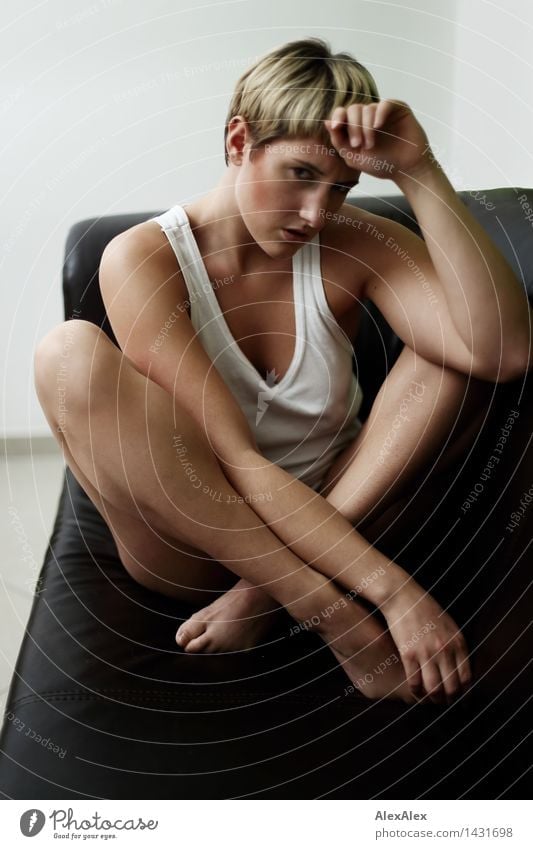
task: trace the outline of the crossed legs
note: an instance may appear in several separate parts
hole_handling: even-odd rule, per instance
[[[72,319],[54,328],[40,343],[34,357],[36,391],[52,431],[61,446],[70,469],[109,526],[125,568],[137,582],[155,591],[199,605],[222,593],[241,576],[264,598],[268,598],[269,608],[284,608],[296,621],[318,621],[317,630],[353,683],[396,651],[390,633],[356,599],[337,610],[342,591],[336,583],[301,560],[266,526],[246,503],[237,502],[238,494],[226,479],[203,434],[189,414],[166,391],[140,373],[93,323]],[[364,693],[370,698],[388,697],[412,703],[415,699],[399,662],[367,686]],[[177,431],[184,436],[199,475],[210,488],[223,494],[221,502],[205,498],[178,473],[173,436]],[[321,615],[325,609],[337,611],[328,619]]]
[[[284,607],[298,620],[311,618],[315,609],[326,608],[328,591],[336,601],[339,589],[280,545],[278,539],[247,505],[193,498],[190,487],[179,487],[172,438],[174,429],[185,432],[201,477],[216,491],[236,495],[194,423],[165,391],[136,370],[95,326],[83,321],[69,321],[57,327],[42,341],[35,356],[35,377],[38,396],[52,430],[73,473],[109,526],[124,566],[135,580],[152,590],[200,605],[216,597],[217,617],[198,614],[213,625],[218,619],[218,632],[236,648],[257,640],[272,612]],[[372,643],[378,646],[371,660],[387,656],[393,647],[390,637],[358,603],[349,604],[350,628],[357,624],[360,652]],[[221,650],[212,628],[202,627],[197,635],[190,632],[199,622],[198,615],[184,626],[187,650]],[[64,386],[64,411],[58,407],[59,385]],[[247,557],[242,552],[259,549],[264,555]],[[359,461],[365,457],[361,443]]]
[[[437,504],[448,483],[449,474],[467,452],[480,429],[495,386],[443,368],[425,360],[405,346],[376,397],[368,418],[354,441],[336,458],[323,481],[321,493],[378,549],[399,533],[405,538],[420,522],[416,509],[410,509],[413,492],[429,474],[427,509]],[[272,600],[263,592],[242,579],[232,589],[192,616],[178,631],[178,642],[189,651],[228,651],[253,645],[275,622]],[[393,426],[410,386],[415,383],[424,390],[415,395],[402,427],[395,432]],[[390,433],[394,434],[393,450],[383,452]]]

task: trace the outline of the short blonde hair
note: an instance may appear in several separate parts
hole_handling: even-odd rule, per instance
[[[333,54],[328,43],[323,39],[311,37],[287,43],[263,56],[242,75],[237,82],[227,114],[224,135],[225,161],[228,166],[228,155],[226,145],[229,121],[239,114],[249,123],[253,150],[277,137],[315,137],[329,147],[332,141],[323,122],[337,106],[346,107],[353,103],[369,103],[379,100],[377,86],[370,72],[347,52]]]

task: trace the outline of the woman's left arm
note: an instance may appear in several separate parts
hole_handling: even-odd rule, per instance
[[[447,309],[455,330],[475,361],[495,371],[502,369],[511,374],[523,373],[532,363],[530,359],[531,314],[527,297],[506,260],[474,217],[463,204],[431,150],[425,132],[406,103],[394,100],[383,100],[373,104],[352,104],[348,108],[338,107],[325,123],[337,152],[348,165],[359,172],[393,180],[409,201],[425,239],[418,252],[426,251],[434,273],[444,293]]]
[[[428,150],[418,166],[407,172],[398,172],[394,180],[409,202],[420,227],[437,276],[443,287],[449,312],[456,328],[462,339],[476,357],[490,362],[495,358],[500,362],[519,372],[528,368],[531,327],[530,311],[527,297],[506,260],[481,226],[460,199],[443,170]]]

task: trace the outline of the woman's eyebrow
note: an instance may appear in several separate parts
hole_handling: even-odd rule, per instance
[[[295,158],[293,161],[297,163],[306,167],[307,168],[316,172],[322,176],[325,176],[325,172],[324,172],[317,166],[309,162]]]
[[[310,170],[314,171],[322,176],[326,176],[324,172],[314,164],[296,158],[292,161],[299,164]],[[339,186],[346,188],[351,188],[358,184],[359,178],[354,181],[340,182],[336,183],[332,183],[332,185]]]

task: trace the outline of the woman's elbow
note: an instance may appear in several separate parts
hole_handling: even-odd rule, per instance
[[[498,362],[488,375],[486,379],[495,383],[507,383],[522,379],[533,365],[533,356],[530,349],[526,355],[522,354],[517,354],[513,357],[508,356],[505,360]]]

